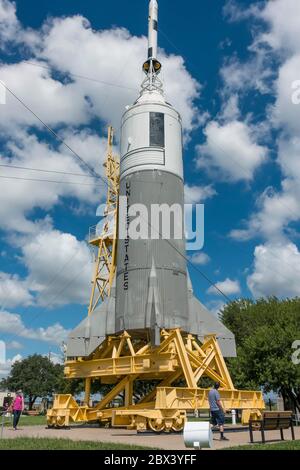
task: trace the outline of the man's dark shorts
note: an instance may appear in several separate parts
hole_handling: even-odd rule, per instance
[[[224,414],[222,410],[217,410],[219,411],[211,411],[211,421],[213,425],[220,425],[218,426],[224,425],[225,419],[225,418]]]

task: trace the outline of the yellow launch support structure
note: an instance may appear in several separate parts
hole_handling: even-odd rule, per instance
[[[142,431],[148,429],[157,432],[181,431],[184,426],[187,411],[209,409],[207,388],[198,388],[199,381],[204,377],[220,382],[220,393],[224,408],[242,410],[245,421],[254,416],[260,417],[261,411],[265,407],[261,391],[241,391],[235,389],[215,335],[206,336],[202,345],[193,335],[181,332],[179,328],[161,332],[161,345],[153,346],[149,340],[147,331],[142,331],[131,336],[126,330],[120,335],[110,336],[96,349],[90,357],[65,361],[65,376],[69,379],[85,378],[85,398],[83,406],[79,406],[71,395],[55,395],[53,406],[47,413],[48,426],[67,426],[72,422],[87,422],[96,421],[118,427],[125,427]],[[108,150],[105,164],[108,189],[104,223],[99,234],[94,230],[90,234],[90,244],[97,248],[97,254],[88,314],[92,314],[98,303],[108,296],[114,279],[116,267],[119,181],[120,167],[118,158],[113,155],[113,130],[110,126],[108,134]],[[89,406],[91,386],[93,379],[113,386],[112,390],[94,407]],[[152,384],[152,388],[142,399],[135,396],[135,384],[137,380]],[[123,393],[123,407],[114,407],[114,400]]]
[[[208,389],[196,387],[198,382],[202,377],[208,377],[214,381],[219,381],[221,385],[220,394],[225,409],[240,409],[249,417],[255,415],[259,417],[265,406],[261,392],[235,390],[229,372],[214,335],[207,336],[202,346],[193,335],[183,335],[179,329],[161,331],[162,341],[159,347],[153,346],[145,340],[131,337],[126,331],[120,336],[108,336],[91,358],[81,361],[75,360],[65,362],[65,375],[69,378],[86,378],[90,380],[100,379],[102,383],[109,383],[114,385],[111,391],[93,408],[86,405],[80,407],[70,395],[56,395],[52,409],[48,411],[48,426],[67,426],[72,422],[80,422],[97,421],[110,424],[116,427],[125,427],[142,431],[149,429],[156,432],[182,431],[186,418],[186,410],[208,410]],[[134,384],[136,380],[143,381],[157,381],[158,383],[147,395],[140,399],[134,398]],[[113,404],[115,398],[124,392],[124,406],[115,408]]]

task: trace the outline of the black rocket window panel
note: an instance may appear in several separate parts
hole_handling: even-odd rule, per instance
[[[150,112],[150,147],[165,147],[165,135],[164,126],[165,128],[164,121],[164,113]]]

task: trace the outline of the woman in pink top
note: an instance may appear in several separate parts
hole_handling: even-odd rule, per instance
[[[24,401],[23,397],[22,392],[20,389],[17,393],[12,405],[13,415],[13,426],[14,430],[17,430],[17,426],[22,412],[24,408]]]

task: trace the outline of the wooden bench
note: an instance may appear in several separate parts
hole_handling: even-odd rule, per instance
[[[27,412],[23,414],[25,415],[26,413],[26,415],[31,416],[38,416],[39,414],[39,412],[35,410],[27,410],[29,411],[25,411]]]
[[[249,425],[250,439],[252,444],[254,442],[253,435],[253,431],[261,431],[262,443],[265,443],[265,431],[280,430],[281,440],[284,440],[283,430],[291,428],[292,439],[295,440],[295,437],[293,423],[293,415],[291,411],[285,411],[281,412],[274,411],[264,412],[261,420],[251,420],[250,418]]]

